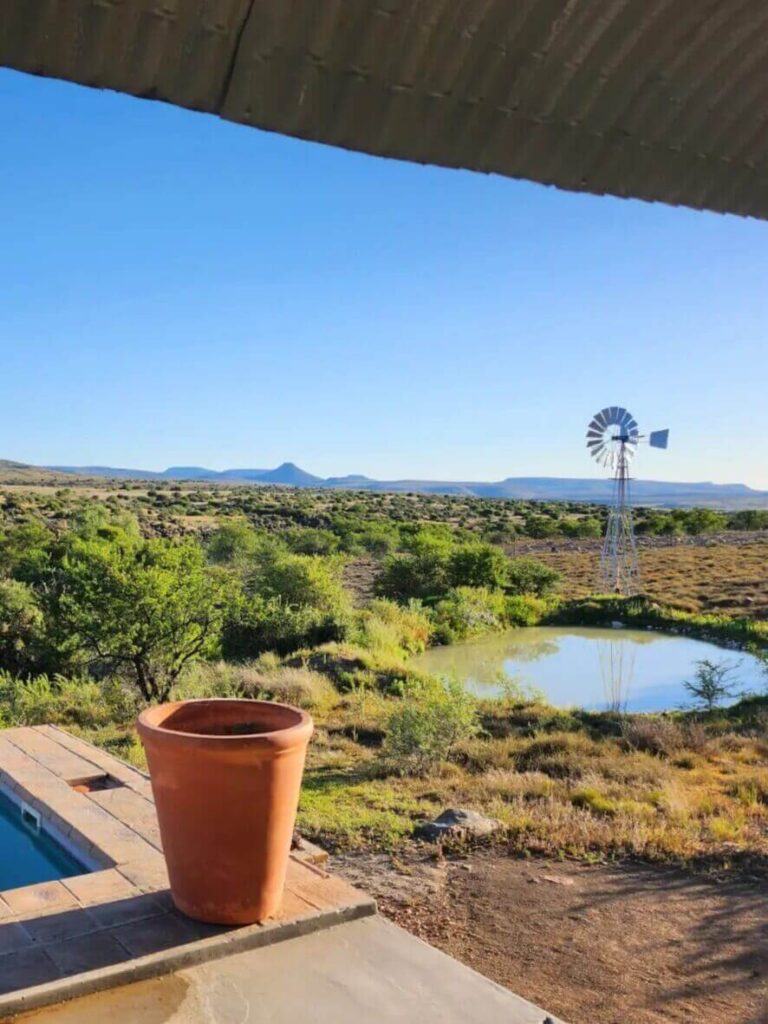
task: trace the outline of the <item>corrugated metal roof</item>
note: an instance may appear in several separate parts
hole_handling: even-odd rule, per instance
[[[0,0],[0,65],[157,99],[270,130],[380,155],[524,178],[575,190],[628,196],[760,217],[768,216],[768,4],[761,0],[293,0]]]

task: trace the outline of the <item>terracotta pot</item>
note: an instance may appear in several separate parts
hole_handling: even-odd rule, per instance
[[[146,752],[173,899],[179,910],[194,919],[219,924],[245,924],[264,920],[278,911],[281,902],[296,814],[306,750],[314,725],[306,712],[284,705],[256,700],[214,699],[176,702],[149,708],[140,714],[137,727]]]

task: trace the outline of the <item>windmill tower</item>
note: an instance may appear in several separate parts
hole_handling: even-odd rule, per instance
[[[638,592],[639,572],[631,502],[629,467],[639,442],[646,439],[639,432],[637,421],[624,407],[613,406],[603,409],[592,418],[587,431],[587,448],[598,463],[611,470],[614,483],[612,502],[609,508],[606,532],[600,560],[599,587],[601,592],[629,596]],[[666,450],[668,443],[669,429],[651,432],[647,440],[650,446]]]

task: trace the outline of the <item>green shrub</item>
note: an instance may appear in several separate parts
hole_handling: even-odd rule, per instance
[[[273,651],[280,655],[287,655],[301,648],[345,639],[350,626],[350,616],[346,608],[326,608],[314,606],[291,606],[278,597],[255,596],[241,598],[231,604],[222,629],[221,648],[224,658],[240,661],[252,659],[265,652]]]
[[[532,557],[521,557],[509,560],[507,590],[510,595],[532,595],[538,597],[544,597],[554,592],[560,584],[561,577],[558,571]]]
[[[381,572],[376,580],[375,589],[377,594],[405,604],[412,599],[427,600],[439,598],[448,588],[448,560],[446,551],[439,546],[416,553],[410,553],[391,555],[385,561]]]
[[[337,558],[295,554],[278,545],[270,544],[259,549],[245,578],[244,592],[230,602],[222,629],[221,648],[224,657],[235,660],[249,660],[269,650],[284,655],[301,648],[345,639],[353,625],[353,613],[350,599],[342,584],[341,575],[343,563]]]
[[[207,566],[201,545],[193,540],[170,542],[160,539],[144,540],[135,529],[113,524],[97,528],[95,538],[86,530],[68,537],[55,579],[56,587],[44,590],[42,603],[57,630],[62,651],[72,648],[90,666],[105,666],[130,673],[144,701],[165,700],[187,665],[216,653],[230,580],[225,570]]]
[[[375,650],[396,652],[403,651],[410,654],[419,653],[426,649],[432,636],[433,624],[428,612],[415,600],[404,606],[386,599],[380,598],[372,601],[359,615],[358,642],[363,646]]]
[[[132,722],[138,710],[135,692],[115,679],[98,682],[89,678],[39,675],[22,679],[5,672],[0,672],[0,722],[6,725],[24,725],[53,724],[86,728],[95,728]]]
[[[573,518],[564,519],[560,524],[560,532],[565,536],[575,538],[597,538],[601,536],[602,532],[602,525],[600,521],[593,517]]]
[[[506,601],[504,594],[499,591],[491,591],[486,588],[462,586],[452,590],[434,607],[433,618],[435,629],[435,639],[440,643],[449,644],[504,628],[505,623]]]
[[[529,594],[527,595],[511,595],[506,597],[504,607],[504,618],[507,624],[513,626],[537,626],[551,610],[551,604],[544,599]]]
[[[337,558],[294,554],[271,544],[260,551],[255,564],[247,577],[245,588],[247,594],[278,600],[290,608],[315,608],[330,612],[348,611],[350,607],[349,597],[344,589],[341,577],[344,562]]]
[[[476,735],[479,729],[477,702],[474,697],[466,692],[458,680],[445,680],[434,677],[428,677],[418,682],[412,682],[406,686],[399,706],[388,719],[384,751],[396,769],[405,774],[424,775],[450,756],[457,744]]]
[[[250,525],[246,519],[242,518],[221,525],[209,538],[206,547],[208,558],[213,564],[242,565],[254,556],[260,545],[260,537],[256,530]]]
[[[557,520],[547,516],[533,515],[527,518],[525,524],[525,531],[526,535],[533,538],[542,539],[556,536],[559,531],[559,525]]]
[[[611,817],[615,816],[619,809],[618,804],[593,787],[584,787],[572,792],[571,801],[574,806],[586,809],[597,815]]]
[[[309,555],[330,555],[336,553],[339,549],[340,543],[339,539],[332,531],[324,529],[307,527],[294,527],[282,533],[281,538],[294,553]]]
[[[507,582],[509,561],[501,549],[490,544],[473,542],[456,546],[449,556],[447,566],[447,576],[449,585],[453,587],[465,587],[495,589],[503,588]]]
[[[346,693],[364,688],[369,688],[388,694],[401,695],[409,682],[424,679],[423,675],[411,669],[400,653],[394,655],[389,652],[372,650],[346,643],[330,642],[312,649],[298,650],[283,662],[289,666],[306,667],[329,677],[340,692]]]
[[[14,673],[25,673],[33,669],[36,658],[44,641],[44,617],[36,601],[32,589],[26,584],[10,579],[0,579],[0,667]]]

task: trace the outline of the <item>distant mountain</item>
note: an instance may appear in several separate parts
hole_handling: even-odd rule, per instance
[[[301,469],[293,463],[287,461],[274,470],[266,471],[258,478],[259,482],[294,486],[299,487],[319,487],[325,484],[324,480]]]
[[[605,503],[611,500],[612,484],[609,479],[532,477],[510,477],[498,482],[406,480],[381,481],[357,474],[323,479],[306,471],[291,462],[286,462],[274,469],[233,469],[218,471],[200,467],[173,467],[161,472],[98,466],[49,466],[43,468],[54,472],[124,479],[204,481],[214,483],[257,483],[263,485],[282,485],[295,487],[419,493],[552,501],[560,500]],[[768,492],[755,490],[743,484],[686,483],[639,480],[632,483],[632,494],[638,504],[672,507],[700,505],[718,508],[768,508]]]
[[[66,476],[62,473],[57,473],[44,468],[15,461],[0,459],[0,483],[11,484],[50,484],[64,481]]]

